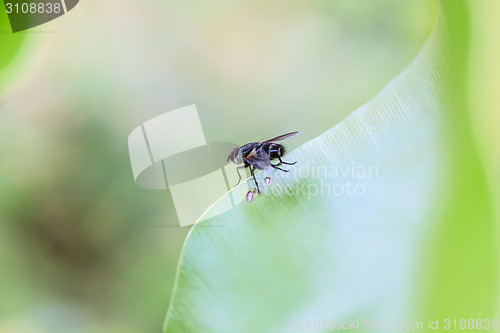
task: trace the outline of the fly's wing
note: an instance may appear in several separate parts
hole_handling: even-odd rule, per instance
[[[263,170],[266,168],[271,166],[270,158],[268,154],[262,149],[255,147],[246,157],[247,161],[253,166],[258,169]]]
[[[298,132],[293,132],[282,135],[279,136],[265,141],[264,142],[270,143],[274,143],[282,141],[286,139],[294,136],[300,133],[300,131],[296,131]]]

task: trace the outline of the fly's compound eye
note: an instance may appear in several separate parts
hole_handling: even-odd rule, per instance
[[[228,158],[228,162],[230,159],[233,163],[237,164],[239,164],[243,163],[243,157],[239,149],[240,148],[235,148],[230,154]]]

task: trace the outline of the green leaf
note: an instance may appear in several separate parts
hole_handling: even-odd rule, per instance
[[[287,161],[299,161],[286,173],[265,170],[257,176],[260,185],[265,177],[272,177],[271,185],[261,185],[264,193],[249,204],[244,200],[237,207],[228,210],[232,201],[239,201],[246,196],[246,183],[237,187],[208,209],[190,231],[185,243],[179,264],[173,293],[165,324],[165,332],[285,332],[303,328],[320,328],[335,332],[337,322],[356,323],[358,331],[372,331],[367,322],[422,321],[420,329],[426,328],[433,313],[426,312],[426,304],[439,316],[445,313],[450,289],[440,293],[438,289],[446,284],[462,286],[474,275],[472,270],[462,278],[451,274],[469,271],[459,260],[450,265],[454,251],[464,242],[463,230],[474,231],[469,219],[477,212],[467,203],[487,199],[482,185],[474,187],[474,201],[466,191],[478,172],[477,168],[464,169],[464,174],[453,172],[453,162],[464,162],[471,150],[450,152],[449,140],[459,133],[452,119],[465,117],[448,108],[448,90],[462,91],[446,80],[444,43],[452,26],[441,15],[434,32],[416,59],[380,93],[336,126],[286,156]],[[484,298],[474,298],[472,288],[466,292],[455,291],[457,301],[462,294],[467,297],[458,303],[477,306]],[[483,237],[484,245],[467,260],[471,263],[482,256],[489,259],[491,240]],[[492,272],[480,271],[486,273],[481,291],[491,290]],[[461,231],[460,238],[454,239],[449,231]],[[469,136],[461,140],[471,148]],[[462,222],[456,212],[467,215]],[[484,227],[479,235],[492,230]]]

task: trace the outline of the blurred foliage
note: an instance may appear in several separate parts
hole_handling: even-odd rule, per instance
[[[21,47],[26,35],[27,34],[23,33],[13,34],[10,25],[7,14],[3,9],[4,8],[3,3],[0,7],[1,8],[0,13],[0,83],[2,82],[1,80],[2,74],[5,70],[7,65],[15,58],[17,53]]]
[[[134,184],[126,145],[129,132],[144,120],[177,107],[196,103],[209,141],[245,142],[250,138],[270,137],[293,128],[304,130],[301,140],[312,138],[331,126],[367,100],[408,64],[421,47],[432,27],[437,7],[434,1],[411,0],[404,5],[400,0],[385,0],[377,6],[371,1],[293,1],[284,6],[263,1],[201,3],[194,1],[151,1],[146,3],[113,0],[96,3],[85,1],[62,18],[23,33],[11,34],[4,12],[0,17],[0,154],[0,282],[0,332],[160,332],[170,295],[181,246],[188,229],[172,228],[177,222],[169,192],[142,190]]]
[[[25,153],[2,163],[0,205],[4,221],[11,222],[2,228],[2,266],[12,268],[1,275],[7,281],[0,286],[1,294],[0,305],[3,313],[16,313],[35,303],[41,306],[48,301],[56,306],[57,302],[82,303],[94,315],[103,316],[102,320],[111,315],[110,309],[120,309],[125,299],[134,299],[135,306],[147,308],[151,306],[151,311],[129,313],[118,321],[124,323],[138,321],[141,327],[154,326],[154,319],[165,305],[169,292],[168,277],[173,277],[176,258],[175,244],[185,232],[173,230],[156,242],[150,241],[160,236],[150,224],[161,224],[165,217],[159,208],[169,199],[164,192],[140,191],[130,179],[130,168],[124,167],[128,160],[128,153],[122,137],[111,132],[99,121],[61,116],[61,119],[20,119],[24,123],[16,127],[19,139],[14,146],[8,141],[1,141],[0,150],[6,154]],[[15,121],[3,115],[2,125],[14,126]],[[38,144],[34,154],[26,154],[35,140]],[[81,113],[83,108],[77,105],[69,112]],[[144,285],[145,279],[151,282]],[[80,311],[77,306],[75,315]]]
[[[493,0],[486,0],[479,2],[468,2],[471,17],[470,24],[470,58],[468,74],[469,106],[468,113],[471,121],[470,125],[475,138],[475,142],[480,155],[484,162],[483,164],[488,182],[487,185],[493,196],[493,207],[497,223],[500,223],[500,174],[500,132],[497,127],[500,122],[500,102],[497,91],[500,84],[500,47],[496,42],[500,28],[500,21],[496,20],[496,15],[500,10],[500,2]],[[496,233],[497,239],[500,235],[498,229]],[[500,300],[500,287],[497,291]]]
[[[427,298],[422,311],[432,314],[438,318],[495,318],[495,305],[498,300],[496,292],[498,285],[498,252],[495,247],[497,239],[492,197],[485,173],[485,161],[481,159],[478,150],[478,140],[473,131],[471,116],[475,111],[475,106],[470,104],[471,92],[469,88],[469,55],[471,51],[471,26],[470,5],[474,2],[469,0],[441,0],[447,35],[448,54],[447,58],[449,88],[446,95],[447,101],[447,109],[446,118],[452,130],[448,133],[449,142],[447,151],[450,156],[449,167],[450,180],[447,186],[447,191],[440,203],[447,209],[439,220],[439,227],[432,236],[428,253]]]

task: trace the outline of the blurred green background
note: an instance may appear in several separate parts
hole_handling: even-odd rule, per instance
[[[420,50],[435,23],[438,4],[432,0],[380,0],[291,1],[271,3],[267,1],[204,2],[192,1],[95,1],[85,0],[68,14],[48,24],[17,34],[11,34],[5,11],[0,13],[0,235],[0,332],[159,332],[167,309],[180,250],[189,228],[179,228],[169,192],[143,190],[134,184],[128,155],[127,138],[130,131],[144,121],[167,111],[193,103],[197,106],[208,141],[246,142],[295,130],[303,131],[295,146],[317,136],[368,100],[404,68]]]

